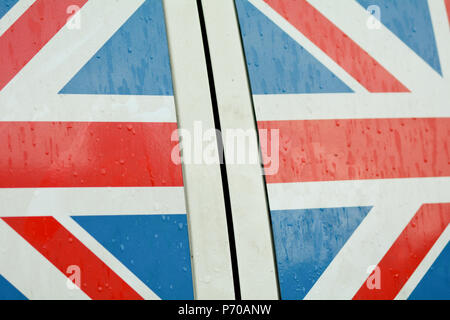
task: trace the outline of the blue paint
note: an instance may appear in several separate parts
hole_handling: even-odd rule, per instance
[[[19,1],[17,0],[1,0],[0,3],[0,19]]]
[[[175,300],[193,299],[193,289],[186,215],[131,215],[109,216],[77,216],[72,218],[87,231],[162,299]]]
[[[450,300],[450,244],[448,243],[444,249],[422,279],[409,297],[408,300]]]
[[[173,95],[171,72],[165,26],[164,14],[161,0],[147,0],[92,58],[59,93],[66,94],[98,94],[141,95]]]
[[[402,41],[421,57],[434,69],[440,74],[442,74],[431,18],[427,0],[357,0],[363,7],[367,8],[371,5],[378,5],[381,10],[381,22],[397,36]]]
[[[372,207],[345,207],[339,208],[292,210],[271,211],[271,215],[279,278],[280,284],[281,298],[287,300],[296,300],[303,299],[338,253],[369,212]]]
[[[7,280],[1,275],[0,276],[0,300],[29,300],[17,289]]]
[[[351,92],[353,91],[300,45],[246,0],[236,0],[238,14],[252,91],[253,94],[279,94],[302,93],[330,93]]]

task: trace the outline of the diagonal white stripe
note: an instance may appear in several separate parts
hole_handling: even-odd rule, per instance
[[[366,23],[370,16],[368,12],[354,0],[306,0],[311,4],[358,44],[411,91],[414,92],[428,92],[434,94],[439,94],[445,90],[445,84],[439,74],[433,69],[420,57],[405,44],[400,40],[389,30],[383,26],[379,29],[372,30],[368,29]]]
[[[0,274],[3,276],[23,294],[29,299],[68,300],[74,299],[79,300],[91,299],[81,290],[77,289],[71,289],[67,286],[68,278],[28,243],[2,220],[0,218]]]
[[[448,243],[450,239],[450,228],[448,225],[447,227],[427,254],[414,272],[405,284],[398,294],[395,299],[398,300],[404,300],[408,298],[420,282],[435,261],[444,249]]]
[[[355,92],[367,92],[367,90],[359,83],[354,79],[340,66],[305,36],[274,10],[266,3],[262,0],[249,0],[249,2],[270,19],[287,34],[304,48],[320,62]]]
[[[438,50],[441,67],[444,79],[443,80],[450,86],[450,33],[449,18],[447,15],[446,6],[444,0],[428,0],[428,3],[430,11],[431,19],[435,33],[436,44]]]
[[[137,277],[95,239],[71,218],[67,216],[66,217],[60,216],[54,218],[59,222],[101,260],[122,279],[136,291],[140,295],[145,299],[154,300],[160,300],[160,298]]]
[[[27,11],[27,9],[37,0],[19,0],[0,20],[0,36],[2,36],[4,32],[8,30],[11,25],[25,12]]]

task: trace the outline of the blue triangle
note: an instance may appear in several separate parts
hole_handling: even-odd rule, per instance
[[[162,299],[177,300],[193,299],[193,291],[186,215],[132,215],[110,216],[77,216],[72,218],[80,225],[119,260]]]
[[[450,244],[448,243],[444,249],[422,279],[409,297],[408,300],[450,300]]]
[[[372,5],[376,5],[380,7],[381,18],[381,22],[397,36],[402,41],[421,57],[434,69],[440,74],[442,74],[431,18],[427,0],[357,0],[365,9]]]
[[[59,93],[66,94],[104,94],[135,95],[173,95],[172,82],[163,8],[160,0],[147,0],[70,81]]]
[[[0,300],[29,300],[18,290],[8,281],[1,275],[0,276]]]
[[[314,93],[327,93],[350,92],[353,91],[301,46],[246,0],[236,0],[238,14],[251,86],[253,94]]]
[[[3,0],[1,1],[0,2],[0,19],[19,1],[17,0]]]
[[[291,300],[303,299],[338,253],[369,212],[372,207],[346,207],[340,208],[271,211],[271,215],[281,295],[282,299]]]

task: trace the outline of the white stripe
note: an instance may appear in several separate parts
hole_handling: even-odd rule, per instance
[[[2,36],[4,32],[8,30],[13,23],[24,13],[28,10],[28,8],[37,0],[19,0],[0,20],[0,36]]]
[[[367,90],[358,82],[353,78],[339,65],[292,25],[288,21],[269,6],[268,4],[261,0],[249,0],[249,2],[270,19],[287,34],[304,48],[320,62],[355,92],[367,92]]]
[[[439,55],[439,58],[444,79],[443,80],[448,84],[450,84],[450,33],[449,18],[447,15],[445,0],[428,0],[431,18],[432,23],[435,34],[436,43]]]
[[[406,300],[417,286],[422,279],[444,249],[448,243],[450,239],[450,226],[447,227],[430,250],[426,255],[417,268],[402,288],[398,294],[395,299],[398,300]]]
[[[89,121],[112,122],[176,122],[176,117],[174,100],[173,96],[153,96],[119,95],[65,95],[49,94],[45,102],[37,103],[39,102],[24,101],[16,96],[0,95],[1,108],[0,121]]]
[[[0,188],[0,202],[2,206],[1,216],[51,216],[91,215],[152,214],[182,214],[186,213],[183,187],[123,187],[117,188],[107,187],[103,188]]]
[[[71,289],[67,286],[68,278],[28,243],[2,220],[0,218],[0,274],[4,277],[23,294],[29,299],[67,300],[72,299],[83,300],[90,299],[82,290],[76,289]]]
[[[450,101],[450,91],[446,90],[437,95],[428,95],[408,93],[388,94],[320,94],[258,95],[253,96],[256,113],[258,121],[295,120],[343,119],[400,118],[450,117],[450,109],[447,102]]]
[[[87,1],[80,11],[81,19],[81,29],[62,28],[52,39],[0,92],[1,121],[147,121],[175,121],[175,113],[173,97],[152,97],[131,96],[125,97],[104,95],[100,97],[94,96],[58,95],[58,93],[85,64],[126,21],[138,8],[144,0],[118,0],[111,6],[109,0]]]
[[[433,69],[420,57],[404,43],[395,36],[390,30],[383,26],[379,29],[368,30],[366,23],[370,16],[368,12],[354,0],[307,0],[311,4],[366,51],[386,69],[392,74],[412,92],[425,92],[433,94],[440,94],[445,90],[445,86],[439,74]]]
[[[95,255],[109,267],[113,271],[139,294],[145,299],[152,300],[160,300],[160,298],[126,267],[86,231],[71,218],[66,216],[67,217],[54,217],[60,223],[89,249]]]
[[[372,180],[358,180],[314,182],[287,183],[267,184],[270,206],[271,210],[306,209],[363,206],[376,206],[383,203],[389,203],[396,204],[400,202],[407,204],[410,200],[419,203],[440,203],[450,201],[450,177],[439,177],[437,178],[416,178]]]

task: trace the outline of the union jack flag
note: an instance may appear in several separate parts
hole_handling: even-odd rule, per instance
[[[193,299],[193,291],[182,174],[181,166],[171,162],[171,153],[177,142],[171,140],[171,134],[177,128],[164,16],[161,0],[50,0],[1,0],[0,6],[0,143],[2,150],[0,157],[0,299]]]
[[[280,137],[280,159],[278,172],[266,178],[281,296],[286,299],[449,299],[450,223],[450,109],[448,103],[450,96],[450,31],[446,8],[450,2],[441,0],[235,0],[236,4],[257,121],[259,129],[278,129]],[[373,8],[379,13],[378,18],[372,15]]]

